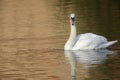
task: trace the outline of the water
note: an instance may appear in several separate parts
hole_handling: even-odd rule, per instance
[[[108,0],[103,1],[99,0],[76,0],[72,1],[64,0],[26,0],[19,0],[14,1],[10,0],[1,0],[0,3],[0,60],[0,80],[119,80],[120,70],[120,46],[119,41],[117,44],[113,45],[111,49],[99,50],[77,51],[63,51],[63,47],[69,35],[70,28],[69,21],[69,16],[72,12],[76,13],[77,19],[77,28],[78,34],[90,32],[102,35],[106,37],[110,40],[120,40],[119,34],[120,32],[120,12],[119,1],[115,0],[108,1]]]

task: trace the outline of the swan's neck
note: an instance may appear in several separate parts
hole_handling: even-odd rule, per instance
[[[74,45],[76,37],[76,26],[75,25],[71,25],[71,29],[70,36],[64,47],[64,50],[72,50],[72,48]]]

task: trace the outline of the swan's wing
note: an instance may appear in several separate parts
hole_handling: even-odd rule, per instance
[[[77,36],[76,41],[76,42],[81,39],[91,38],[100,36],[92,33],[84,33],[86,34],[81,34]]]
[[[76,41],[74,45],[73,50],[87,49],[94,49],[98,47],[98,46],[107,42],[107,39],[105,37],[101,36],[91,33],[86,33],[84,34],[78,35],[76,39]]]
[[[106,48],[118,42],[117,40],[113,41],[110,41],[106,43],[102,44],[99,46],[97,47],[100,48]]]

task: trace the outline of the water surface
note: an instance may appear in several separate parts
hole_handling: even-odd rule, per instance
[[[77,23],[77,28],[78,34],[90,32],[102,35],[108,38],[108,40],[120,40],[119,34],[120,32],[120,26],[119,28],[120,22],[120,12],[119,1],[115,0],[108,1],[108,0],[103,1],[99,0],[91,0],[93,1],[88,0],[84,1],[85,0],[76,0],[72,1],[64,0],[50,0],[52,1],[44,0],[19,0],[14,1],[10,0],[1,0],[0,3],[0,60],[0,80],[119,80],[120,70],[120,46],[119,42],[111,47],[111,49],[99,50],[77,51],[63,51],[63,47],[65,43],[68,38],[70,32],[69,17],[70,13],[76,13]]]

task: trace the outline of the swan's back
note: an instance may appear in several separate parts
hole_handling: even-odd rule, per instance
[[[98,38],[103,40],[101,41],[107,41],[107,39],[105,37],[91,33],[84,33],[86,34],[81,34],[77,36],[76,41],[78,40],[87,39],[85,38],[93,39]]]
[[[102,36],[91,33],[86,33],[84,34],[78,35],[78,38],[77,36],[76,41],[72,49],[73,50],[87,49],[96,49],[101,48],[105,45],[103,44],[107,44],[108,42],[106,38]],[[103,47],[105,48],[109,46],[108,44],[107,46]],[[101,45],[102,45],[102,46],[101,47]]]

